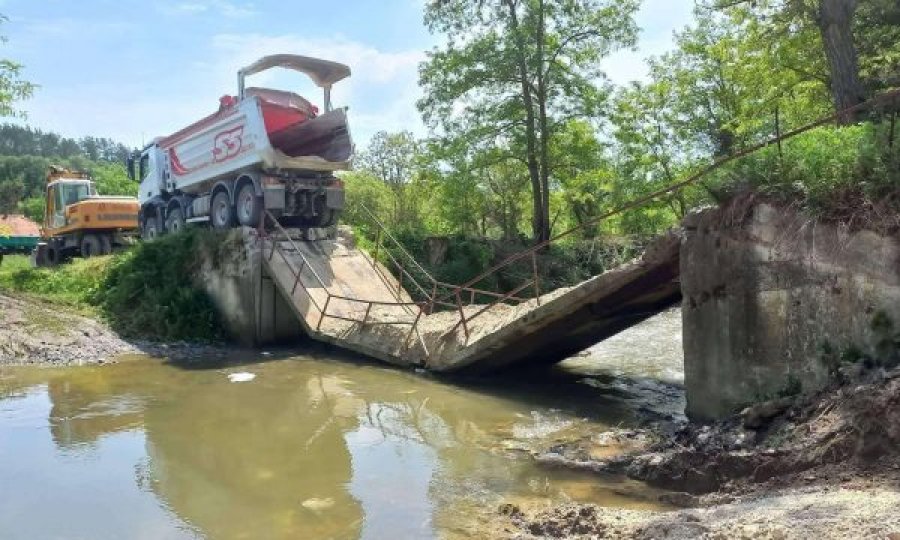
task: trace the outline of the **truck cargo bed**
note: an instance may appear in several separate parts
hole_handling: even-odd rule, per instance
[[[332,162],[342,162],[349,159],[352,151],[352,146],[345,111],[339,109],[331,111],[320,116],[295,123],[277,131],[268,134],[271,145],[289,157],[316,156]]]

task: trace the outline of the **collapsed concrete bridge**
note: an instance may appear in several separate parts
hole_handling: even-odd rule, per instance
[[[641,257],[574,286],[541,294],[535,251],[531,253],[534,275],[507,295],[439,282],[428,276],[425,283],[413,278],[411,265],[424,272],[412,259],[402,265],[381,243],[381,235],[372,256],[354,245],[350,238],[303,240],[296,231],[288,231],[276,226],[270,234],[243,228],[239,242],[244,245],[236,261],[208,272],[204,282],[232,326],[247,341],[259,344],[301,332],[313,339],[397,365],[414,366],[444,372],[497,370],[515,365],[559,362],[679,302],[679,237],[672,233],[656,239]],[[379,249],[383,259],[394,266],[394,273],[378,260]]]

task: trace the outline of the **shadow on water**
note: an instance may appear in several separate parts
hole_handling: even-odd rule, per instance
[[[386,370],[410,374],[482,394],[520,401],[538,408],[562,410],[578,416],[599,421],[634,422],[679,416],[683,411],[683,385],[651,377],[617,374],[600,370],[583,370],[562,364],[548,366],[538,364],[523,368],[478,375],[437,374],[418,369],[414,370],[390,365],[326,344],[312,342],[300,346],[272,348],[264,351],[243,349],[164,360],[167,364],[186,370],[220,370],[226,368],[248,367],[274,361],[307,358],[339,363],[344,365]]]

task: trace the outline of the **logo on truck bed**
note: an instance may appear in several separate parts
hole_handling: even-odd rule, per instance
[[[243,130],[245,126],[241,125],[216,134],[212,142],[211,154],[203,154],[202,161],[191,167],[184,165],[177,154],[175,145],[167,150],[172,171],[177,176],[182,176],[193,173],[208,166],[225,161],[253,148],[253,144],[243,145]]]
[[[214,142],[214,147],[212,151],[214,163],[226,160],[237,155],[240,151],[242,143],[243,126],[239,126],[230,130],[222,132],[216,135]]]

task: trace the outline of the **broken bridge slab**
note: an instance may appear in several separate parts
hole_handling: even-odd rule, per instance
[[[420,366],[439,372],[484,372],[530,364],[555,363],[569,357],[679,302],[679,234],[671,233],[656,239],[641,257],[569,288],[560,289],[520,304],[468,305],[455,310],[427,314],[426,305],[415,303],[386,268],[345,239],[304,241],[266,236],[254,239],[265,269],[292,308],[305,332],[312,338],[380,360],[403,366]],[[468,321],[461,325],[460,310]]]

